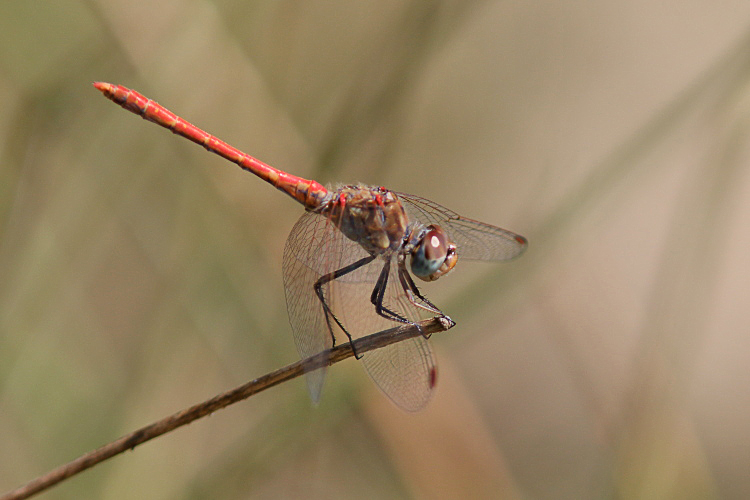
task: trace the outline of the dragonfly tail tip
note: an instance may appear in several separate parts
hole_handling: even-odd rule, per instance
[[[109,83],[98,81],[100,82],[94,82],[93,85],[94,87],[106,95],[111,93],[113,88],[113,85]]]

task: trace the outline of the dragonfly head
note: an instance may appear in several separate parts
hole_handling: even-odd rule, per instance
[[[453,269],[457,261],[456,247],[439,225],[428,225],[421,233],[411,252],[411,269],[414,275],[425,281],[433,281]]]

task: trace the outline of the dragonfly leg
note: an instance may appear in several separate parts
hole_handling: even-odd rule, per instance
[[[394,321],[417,326],[421,330],[420,326],[386,307],[383,304],[385,292],[387,288],[387,282],[390,271],[391,262],[389,258],[385,263],[371,295],[370,301],[375,306],[377,314],[384,318]]]
[[[422,295],[405,266],[405,258],[399,257],[398,267],[399,266],[398,274],[400,283],[409,301],[415,306],[423,309],[440,316],[445,317],[444,313],[428,299]],[[424,335],[427,339],[430,335]]]
[[[334,347],[336,341],[331,322],[331,318],[344,333],[351,343],[353,339],[347,330],[330,308],[327,301],[322,288],[324,285],[361,267],[370,263],[375,259],[375,255],[370,255],[359,260],[342,268],[322,276],[315,282],[314,287],[315,292],[322,305],[324,312],[327,325]],[[352,349],[356,359],[362,358],[356,351],[352,343]]]

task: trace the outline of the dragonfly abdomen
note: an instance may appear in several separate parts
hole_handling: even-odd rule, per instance
[[[122,107],[185,138],[202,146],[207,150],[235,163],[286,193],[310,210],[318,209],[325,201],[328,191],[324,186],[315,181],[292,175],[277,169],[239,150],[181,118],[156,102],[131,89],[118,85],[102,82],[97,82],[93,85],[108,98]]]

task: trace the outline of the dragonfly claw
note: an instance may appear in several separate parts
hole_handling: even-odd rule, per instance
[[[352,342],[352,351],[354,356],[356,360],[358,360],[362,359],[363,355],[358,353],[356,348]]]
[[[412,325],[416,327],[419,331],[422,336],[426,339],[428,339],[431,337],[431,333],[425,331],[421,324],[417,323],[412,323]]]
[[[445,315],[442,315],[437,317],[438,321],[440,322],[442,327],[446,330],[450,329],[451,328],[456,325],[455,321],[452,320],[449,316]]]

